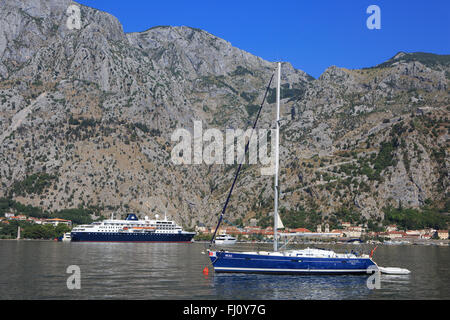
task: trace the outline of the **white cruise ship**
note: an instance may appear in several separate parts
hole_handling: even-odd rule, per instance
[[[125,220],[118,220],[112,219],[94,223],[87,225],[81,225],[72,229],[71,236],[71,241],[110,242],[190,242],[195,235],[195,232],[189,232],[183,231],[181,227],[174,222],[166,219],[160,221],[157,216],[155,220],[151,220],[147,217],[143,220],[139,220],[135,214],[128,214]]]

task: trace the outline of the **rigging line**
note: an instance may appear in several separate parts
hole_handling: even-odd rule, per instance
[[[240,226],[229,221],[224,218],[223,221],[226,223],[231,225],[235,227],[240,231],[244,230],[240,227]]]
[[[275,71],[272,75],[268,85],[265,92],[263,100],[260,107],[251,132],[250,138],[247,142],[244,152],[244,161],[239,161],[241,162],[238,167],[236,172],[235,177],[229,192],[225,203],[223,208],[213,235],[210,242],[209,247],[211,247],[219,227],[223,219],[223,216],[225,212],[227,207],[238,176],[242,166],[242,163],[245,162],[245,156],[248,150],[250,142],[258,121],[261,111],[266,99],[269,90],[273,79],[275,74]]]

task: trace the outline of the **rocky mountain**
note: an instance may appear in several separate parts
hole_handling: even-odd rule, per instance
[[[0,7],[0,197],[6,197],[50,211],[79,207],[96,207],[107,217],[112,211],[121,214],[132,211],[141,215],[166,214],[189,228],[200,222],[214,226],[235,172],[236,165],[176,165],[171,161],[172,135],[178,127],[193,132],[194,121],[202,121],[203,128],[216,128],[224,132],[228,128],[247,129],[254,118],[276,64],[234,47],[228,42],[202,30],[186,27],[161,26],[137,33],[124,33],[118,20],[107,13],[66,0],[5,0]],[[383,219],[383,207],[391,205],[418,208],[431,201],[443,208],[448,198],[449,144],[449,93],[450,55],[400,52],[388,61],[371,68],[352,70],[331,66],[317,80],[286,62],[282,66],[281,188],[280,206],[291,213],[305,210],[325,221],[345,210],[367,219]],[[244,167],[227,213],[229,221],[247,221],[251,218],[265,219],[271,212],[273,199],[273,177],[260,175],[260,165]],[[257,128],[274,128],[275,96],[274,81]],[[80,28],[69,28],[71,16],[70,5],[80,9]]]

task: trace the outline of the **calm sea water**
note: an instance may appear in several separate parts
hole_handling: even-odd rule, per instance
[[[214,274],[206,256],[200,253],[206,248],[206,244],[196,243],[189,244],[109,243],[73,243],[42,241],[0,241],[0,299],[215,299],[281,299],[285,300],[316,299],[322,300],[333,299],[450,299],[450,247],[410,245],[390,246],[379,246],[373,259],[381,266],[394,266],[410,269],[412,274],[404,276],[381,275],[381,289],[369,290],[366,284],[368,276],[305,276],[221,274]],[[79,265],[81,277],[81,289],[68,290],[66,281],[70,275],[66,271],[70,265]],[[318,245],[342,252],[352,249],[370,251],[369,245]],[[270,245],[237,244],[234,249],[271,249]],[[202,271],[205,266],[209,266],[209,275],[205,276]]]

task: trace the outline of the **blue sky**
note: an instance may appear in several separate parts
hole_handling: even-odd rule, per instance
[[[431,0],[425,1],[407,0],[307,0],[257,0],[130,0],[126,1],[102,0],[77,0],[82,4],[108,12],[117,17],[122,24],[125,32],[143,31],[149,28],[160,25],[187,26],[203,29],[230,42],[235,46],[270,61],[288,61],[296,68],[303,70],[317,78],[328,66],[335,65],[352,69],[371,66],[381,63],[395,55],[398,51],[415,52],[419,51],[441,54],[450,54],[450,0]],[[381,30],[369,30],[365,24],[370,15],[365,11],[372,4],[379,6],[381,11]]]

